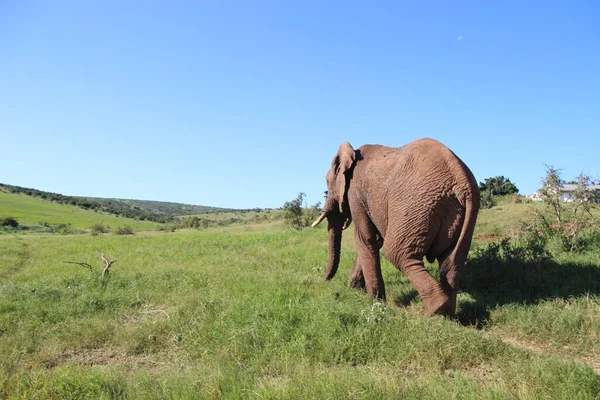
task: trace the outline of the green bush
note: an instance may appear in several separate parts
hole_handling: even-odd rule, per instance
[[[53,227],[54,232],[65,235],[75,234],[79,232],[70,225],[72,224],[58,224]]]
[[[564,252],[581,252],[587,250],[597,242],[598,232],[598,222],[591,211],[596,207],[595,200],[595,192],[589,189],[591,179],[587,176],[580,174],[577,179],[576,188],[571,194],[570,202],[565,202],[562,197],[563,181],[560,171],[552,166],[546,166],[547,170],[546,175],[543,181],[543,186],[540,190],[543,202],[546,206],[545,212],[538,209],[534,210],[535,220],[534,229],[551,239],[550,242],[555,253]]]
[[[503,176],[489,177],[484,182],[480,182],[479,187],[481,195],[481,207],[485,209],[494,207],[497,203],[497,197],[512,195],[518,193],[518,188],[508,179]]]
[[[103,233],[107,233],[109,232],[109,228],[106,226],[102,224],[93,224],[91,228],[91,234],[95,236],[96,235]]]
[[[600,230],[596,228],[596,229],[584,232],[580,234],[577,238],[576,244],[576,248],[577,248],[583,251],[590,250],[595,250],[600,249]]]
[[[177,225],[175,224],[165,224],[164,229],[165,231],[170,232],[175,232],[177,228]]]
[[[297,229],[301,229],[304,225],[302,217],[302,204],[305,194],[303,193],[299,193],[296,199],[290,201],[286,201],[283,206],[283,217],[285,224],[292,228]]]
[[[197,229],[206,228],[210,225],[211,221],[205,218],[201,218],[197,216],[190,216],[180,220],[177,224],[177,228],[192,228]]]
[[[133,235],[134,233],[133,229],[128,225],[124,225],[119,227],[114,231],[114,234],[119,235]]]
[[[489,190],[485,190],[480,192],[481,196],[481,208],[484,209],[488,209],[493,207],[497,204],[497,200],[495,196]]]
[[[301,229],[310,226],[313,221],[318,218],[319,214],[321,213],[320,202],[317,203],[309,208],[302,208],[302,204],[305,196],[305,194],[300,192],[295,200],[285,202],[283,208],[282,217],[285,224],[294,229]]]
[[[19,226],[19,222],[14,218],[10,217],[5,217],[7,218],[0,218],[0,226],[6,226],[16,228]]]
[[[532,234],[519,240],[512,240],[507,237],[473,249],[469,253],[466,271],[461,278],[461,287],[471,293],[484,292],[507,293],[519,293],[522,298],[533,296],[540,286],[546,264],[552,257],[546,247],[547,240],[544,236]]]

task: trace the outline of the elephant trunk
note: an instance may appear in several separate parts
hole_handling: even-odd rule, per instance
[[[338,221],[337,218],[328,218],[328,239],[329,257],[325,279],[330,280],[334,277],[337,271],[339,265],[342,234],[342,225],[344,221]]]

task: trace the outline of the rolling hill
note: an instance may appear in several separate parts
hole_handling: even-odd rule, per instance
[[[0,183],[0,192],[23,195],[48,201],[53,203],[73,206],[82,209],[108,213],[118,216],[144,221],[150,221],[162,223],[174,221],[176,217],[190,215],[219,213],[223,212],[248,211],[205,206],[193,205],[169,202],[139,200],[104,198],[74,196],[70,196],[28,188]]]
[[[127,225],[131,226],[134,230],[151,230],[156,229],[156,222],[144,221],[121,217],[101,211],[87,210],[75,206],[48,201],[38,197],[34,197],[23,194],[8,193],[5,191],[0,191],[0,217],[4,218],[9,217],[15,218],[21,225],[32,226],[42,226],[66,224],[78,229],[87,229],[96,224],[101,224],[115,228],[118,226]]]

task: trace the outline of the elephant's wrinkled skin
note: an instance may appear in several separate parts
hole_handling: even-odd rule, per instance
[[[322,214],[313,226],[328,218],[329,260],[325,278],[329,280],[335,275],[339,264],[342,231],[353,220],[357,255],[350,277],[350,285],[356,288],[365,288],[372,297],[385,299],[385,288],[381,271],[379,251],[383,246],[383,254],[396,268],[405,273],[424,301],[426,314],[455,314],[459,275],[464,266],[470,246],[479,207],[480,197],[476,180],[466,165],[444,145],[432,139],[420,139],[399,148],[393,148],[376,145],[365,145],[356,150],[347,142],[341,145],[326,176],[329,193]],[[423,257],[430,262],[438,259],[440,267],[440,283],[424,269]]]

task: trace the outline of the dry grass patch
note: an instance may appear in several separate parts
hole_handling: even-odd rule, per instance
[[[587,356],[575,355],[568,346],[557,348],[547,344],[545,344],[531,340],[527,340],[519,338],[506,336],[499,336],[495,334],[498,337],[506,344],[517,347],[526,351],[540,355],[547,356],[556,357],[560,359],[567,359],[579,364],[587,366],[593,369],[596,374],[600,376],[600,357],[593,355]]]

